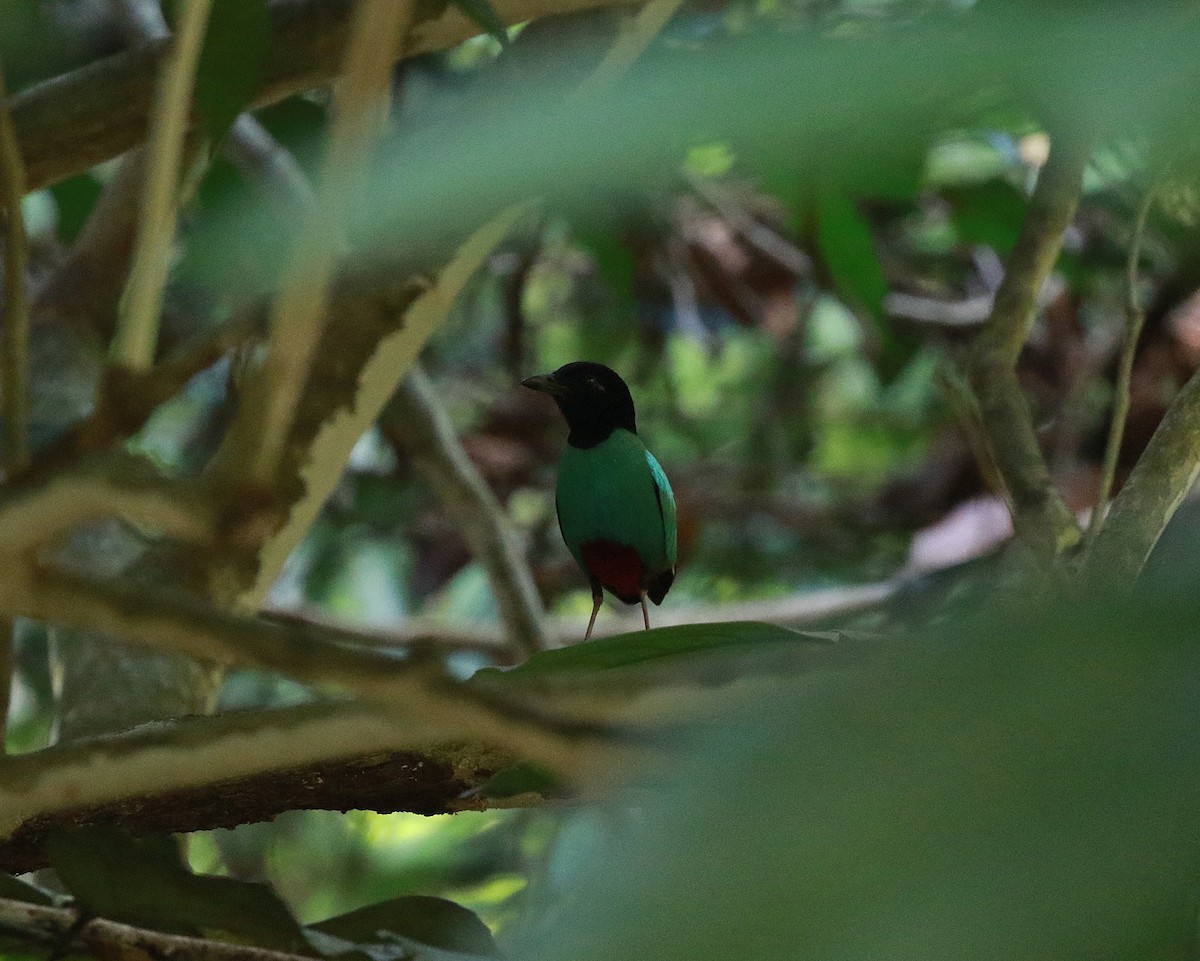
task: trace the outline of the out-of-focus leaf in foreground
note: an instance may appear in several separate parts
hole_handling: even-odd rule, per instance
[[[854,668],[807,677],[798,689],[766,688],[745,713],[698,736],[683,754],[672,784],[639,809],[638,829],[580,854],[567,898],[515,952],[520,959],[555,961],[636,957],[644,961],[750,958],[760,961],[1063,959],[1157,959],[1195,957],[1196,884],[1200,877],[1200,610],[1109,609],[1080,605],[1052,613],[961,623],[937,636],[905,641]]]

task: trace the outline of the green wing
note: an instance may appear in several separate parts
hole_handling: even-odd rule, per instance
[[[633,547],[649,570],[658,571],[674,566],[676,551],[675,505],[670,486],[659,464],[649,453],[636,435],[624,430],[617,430],[601,444],[584,450],[567,446],[559,463],[556,503],[561,531],[569,549],[582,568],[581,545],[594,540],[607,539]]]
[[[646,449],[645,458],[649,465],[654,486],[663,527],[666,557],[671,567],[675,567],[677,560],[677,535],[676,502],[668,479],[660,464],[650,451]]]

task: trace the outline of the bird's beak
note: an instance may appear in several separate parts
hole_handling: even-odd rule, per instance
[[[525,387],[554,396],[562,396],[565,392],[563,386],[550,375],[537,375],[525,379],[520,383]]]

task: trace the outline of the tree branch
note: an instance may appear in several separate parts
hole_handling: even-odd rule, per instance
[[[80,927],[79,910],[53,907],[0,898],[0,937],[20,942],[19,954],[40,954],[55,958],[66,952],[73,956],[82,952],[102,959],[129,958],[153,958],[159,961],[312,961],[306,957],[273,950],[189,936],[159,932],[101,918],[93,918]]]
[[[1051,272],[1061,248],[1063,235],[1074,215],[1088,153],[1087,141],[1065,137],[1056,138],[1030,201],[1022,229],[1006,265],[1005,276],[997,292],[991,316],[970,343],[965,360],[966,372],[979,401],[981,417],[998,467],[1010,495],[1015,531],[1043,563],[1048,563],[1079,540],[1079,527],[1054,485],[1034,431],[1029,408],[1016,376],[1015,365],[1035,316],[1038,295]]]
[[[249,455],[238,466],[239,474],[250,488],[270,486],[276,481],[300,398],[308,382],[313,358],[323,331],[329,307],[330,287],[343,235],[345,206],[357,200],[369,152],[378,139],[391,102],[392,65],[397,60],[414,4],[392,0],[363,0],[356,16],[347,49],[343,75],[337,87],[328,147],[316,198],[305,216],[291,264],[283,279],[272,311],[271,332],[266,358],[241,403],[239,413],[230,431]]]
[[[0,556],[21,557],[90,521],[117,517],[152,528],[174,538],[193,543],[212,543],[220,527],[218,502],[198,484],[165,479],[148,461],[124,453],[85,458],[69,469],[45,477],[28,477],[15,484],[5,486],[0,493]]]
[[[440,500],[476,558],[487,572],[500,616],[511,644],[526,656],[546,647],[549,639],[544,625],[545,613],[531,573],[502,508],[462,448],[444,408],[422,368],[416,364],[401,384],[380,426],[393,444],[407,452]]]
[[[540,715],[526,706],[481,699],[449,679],[438,662],[401,658],[374,649],[355,634],[293,623],[274,623],[221,610],[203,601],[161,592],[142,584],[100,582],[70,573],[10,565],[0,580],[0,612],[111,635],[131,644],[221,665],[239,665],[280,673],[306,683],[343,689],[387,716],[414,720],[448,740],[477,739],[563,772],[574,771],[600,732],[589,726],[580,727]]]
[[[394,276],[389,285],[352,278],[334,295],[333,321],[325,337],[330,349],[318,351],[318,369],[312,379],[321,389],[308,391],[298,413],[288,448],[292,458],[287,468],[296,478],[283,484],[285,520],[262,541],[261,548],[245,567],[227,574],[236,582],[234,593],[245,607],[257,610],[287,559],[306,534],[341,477],[354,444],[375,421],[432,332],[451,309],[460,291],[521,215],[524,209],[515,206],[496,215],[463,243],[429,288],[414,299],[397,304]],[[217,456],[213,472],[235,484],[239,481],[238,465],[244,462],[246,444],[254,444],[254,431],[248,430],[236,435],[231,430]],[[369,283],[372,294],[363,293]]]
[[[4,476],[11,478],[25,470],[29,462],[28,430],[30,399],[29,374],[29,335],[30,315],[26,290],[27,240],[21,202],[26,190],[26,181],[20,146],[13,122],[3,64],[0,62],[0,201],[3,205],[5,222],[4,271],[4,305],[2,354],[4,438]]]
[[[186,832],[263,821],[292,809],[402,811],[430,814],[485,806],[484,798],[463,799],[512,758],[479,744],[446,744],[441,731],[422,727],[419,720],[400,726],[354,704],[332,704],[187,718],[143,726],[124,733],[75,742],[0,761],[0,871],[22,872],[42,866],[41,844],[50,829],[66,824],[116,823],[135,833]]]
[[[156,75],[166,51],[165,42],[140,46],[22,91],[14,100],[14,120],[25,157],[29,191],[44,187],[119,155],[145,140]],[[353,0],[270,0],[273,44],[262,83],[251,106],[261,107],[330,82],[344,54]],[[439,16],[413,24],[403,55],[412,57],[451,46],[480,32],[479,27],[451,3]],[[624,0],[495,0],[494,7],[503,22],[512,24],[593,7],[614,5]]]
[[[167,47],[168,53],[162,69],[151,126],[137,240],[131,272],[112,348],[114,364],[141,373],[153,366],[163,298],[178,214],[180,171],[191,110],[192,91],[212,0],[192,0],[181,10],[179,26]]]

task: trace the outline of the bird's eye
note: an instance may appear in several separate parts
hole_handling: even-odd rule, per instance
[[[588,386],[598,391],[604,391],[604,386],[597,378],[588,376],[587,381]]]

